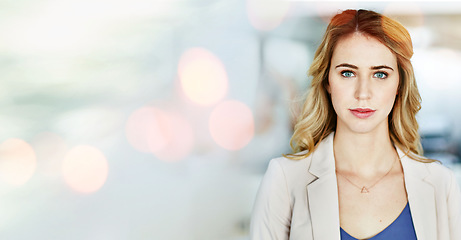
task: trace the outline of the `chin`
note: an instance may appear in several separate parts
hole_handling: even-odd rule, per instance
[[[361,134],[366,134],[375,132],[379,132],[380,128],[386,128],[388,127],[383,125],[385,124],[378,124],[370,122],[366,122],[368,123],[360,123],[352,125],[348,125],[347,127],[352,133]]]
[[[388,128],[387,123],[387,117],[385,117],[378,115],[376,115],[371,118],[367,119],[359,119],[354,117],[348,116],[343,119],[339,118],[337,120],[337,130],[339,126],[340,127],[343,127],[347,129],[351,132],[353,133],[364,134],[379,131],[380,128]]]

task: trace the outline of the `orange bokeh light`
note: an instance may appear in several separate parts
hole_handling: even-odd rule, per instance
[[[97,191],[103,186],[107,179],[108,173],[108,163],[103,153],[95,147],[85,145],[81,145],[73,148],[69,151],[64,160],[62,166],[62,171],[65,182],[75,191],[83,193],[91,193]]]
[[[150,152],[158,150],[163,148],[168,142],[170,137],[168,127],[169,126],[167,117],[166,113],[161,110],[157,108],[151,107],[144,107],[139,109],[132,113],[127,122],[126,128],[126,132],[128,140],[133,147],[142,152]]]
[[[36,167],[36,156],[34,151],[32,147],[26,142],[20,139],[13,138],[5,141],[0,145],[0,177],[7,183],[15,186],[19,186],[25,184],[33,175],[35,171]]]
[[[195,103],[202,105],[210,105],[215,103],[224,97],[227,91],[228,85],[228,77],[224,66],[220,60],[214,54],[203,48],[193,48],[188,50],[182,55],[178,65],[178,74],[182,88],[186,96]]]
[[[255,28],[259,30],[268,31],[272,30],[279,26],[287,15],[291,5],[290,1],[278,0],[269,0],[271,1],[263,0],[247,0],[246,8],[248,17],[251,25]]]
[[[229,100],[231,101],[226,101],[218,105],[213,111],[210,116],[209,123],[209,128],[211,135],[217,144],[228,150],[237,150],[242,148],[250,142],[254,134],[254,122],[253,115],[249,107],[243,103],[235,100]]]

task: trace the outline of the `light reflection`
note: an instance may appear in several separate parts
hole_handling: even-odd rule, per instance
[[[193,48],[188,50],[182,55],[178,65],[178,73],[182,88],[186,96],[195,103],[202,105],[210,105],[215,103],[224,97],[227,91],[228,85],[228,77],[225,68],[220,59],[215,56],[214,54],[203,48]]]
[[[192,149],[194,137],[192,127],[188,121],[178,114],[164,111],[154,107],[143,107],[132,113],[127,122],[126,131],[127,139],[134,148],[141,152],[152,153],[160,159],[164,161],[177,161],[182,159],[188,155]]]
[[[19,186],[25,184],[33,175],[36,169],[36,157],[35,153],[33,149],[28,143],[23,140],[14,138],[4,141],[0,146],[0,177],[7,183],[15,186]]]
[[[46,4],[37,7],[37,10],[23,16],[11,19],[12,21],[1,30],[8,32],[3,40],[3,42],[12,48],[15,52],[24,53],[31,53],[43,51],[47,51],[47,53],[55,53],[73,51],[77,52],[82,49],[81,47],[89,43],[88,36],[88,29],[89,25],[84,25],[84,23],[88,23],[86,17],[77,18],[74,16],[69,15],[69,11],[64,8],[62,8],[63,4],[59,4],[59,1],[54,1],[54,7]]]
[[[229,100],[231,101],[226,101],[216,106],[210,116],[209,125],[210,132],[214,140],[222,147],[229,150],[237,150],[242,148],[248,144],[254,135],[254,122],[253,115],[249,107],[243,103],[235,100]]]
[[[148,153],[154,151],[164,148],[170,139],[168,127],[169,127],[167,116],[165,112],[157,108],[151,107],[143,107],[133,112],[129,118],[126,125],[126,133],[128,141],[133,147],[139,151]]]
[[[171,1],[132,0],[129,4],[122,0],[69,0],[65,1],[55,0],[49,0],[34,4],[34,11],[26,11],[15,13],[15,17],[11,17],[0,26],[3,36],[1,40],[0,49],[25,54],[41,52],[60,54],[80,54],[86,52],[96,44],[104,44],[103,38],[115,28],[120,28],[120,22],[124,22],[123,27],[128,23],[134,19],[156,16],[157,17],[169,17],[177,15],[180,9]]]
[[[276,0],[269,0],[271,1],[263,0],[247,0],[246,4],[246,8],[248,16],[250,22],[253,27],[259,30],[265,31],[269,31],[274,29],[279,26],[287,15],[291,5],[290,1]]]
[[[154,155],[161,159],[161,160],[170,162],[173,161],[178,161],[184,159],[191,151],[193,147],[194,142],[194,138],[193,131],[192,127],[188,121],[179,115],[174,113],[169,113],[167,116],[168,121],[167,122],[168,124],[166,128],[168,132],[169,140],[167,144],[161,149],[153,150]]]
[[[108,174],[108,163],[104,155],[101,151],[94,147],[86,145],[81,145],[71,149],[66,156],[63,162],[62,168],[62,172],[65,182],[75,191],[83,193],[91,193],[100,189],[106,181]]]

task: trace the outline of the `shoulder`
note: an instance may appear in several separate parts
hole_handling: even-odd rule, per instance
[[[448,192],[450,188],[452,188],[453,183],[456,182],[456,176],[455,176],[453,171],[447,167],[438,162],[434,162],[432,163],[427,163],[426,166],[431,176],[432,181],[439,185],[444,186]]]
[[[447,167],[438,162],[425,163],[414,160],[409,160],[413,162],[413,164],[411,165],[417,166],[425,170],[426,177],[425,178],[426,180],[431,182],[436,187],[445,189],[448,191],[451,187],[454,181],[456,181],[456,178],[453,171]]]
[[[430,173],[439,176],[443,176],[450,175],[452,174],[452,170],[438,162],[432,162],[430,163],[422,163],[420,164],[424,164]]]
[[[289,172],[291,176],[292,175],[298,173],[306,173],[308,170],[311,163],[311,155],[308,156],[301,159],[293,159],[283,156],[276,158],[270,160],[268,169],[275,168],[280,168],[280,169],[285,172]],[[306,151],[302,151],[304,152],[297,153],[296,155],[303,155],[308,152]]]
[[[289,202],[292,197],[292,192],[298,188],[299,184],[302,184],[302,179],[308,175],[309,157],[298,160],[294,160],[286,157],[280,157],[271,159],[261,182],[258,195],[258,199],[276,199],[282,202]]]
[[[293,159],[283,156],[271,159],[270,161],[270,165],[278,165],[283,168],[290,169],[292,168],[297,169],[304,166],[305,167],[309,167],[311,160],[311,155],[307,156],[300,159]],[[308,150],[293,154],[296,156],[302,156],[306,154]]]
[[[298,160],[291,159],[286,157],[280,157],[271,159],[265,177],[278,178],[283,178],[286,183],[290,186],[299,184],[300,183],[312,181],[312,176],[309,172],[309,168],[311,164],[312,154],[308,156]],[[303,154],[308,153],[305,151],[297,154]]]
[[[428,160],[424,157],[419,155],[415,155],[415,158],[409,156],[405,154],[405,155],[400,151],[399,150],[399,154],[402,160],[402,164],[407,168],[411,170],[412,173],[417,173],[418,175],[422,174],[424,176],[430,174],[428,175],[443,176],[450,175],[453,171],[443,165],[438,161],[428,162],[423,162],[424,160]],[[417,160],[414,158],[419,159],[417,158],[422,159],[421,161]]]

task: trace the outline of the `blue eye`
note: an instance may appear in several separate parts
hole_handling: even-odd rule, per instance
[[[345,70],[347,71],[342,71],[341,74],[342,76],[348,78],[353,77],[356,75],[351,71],[349,71]]]
[[[378,72],[374,74],[374,77],[381,79],[383,79],[387,78],[388,75],[386,73],[382,72]]]

